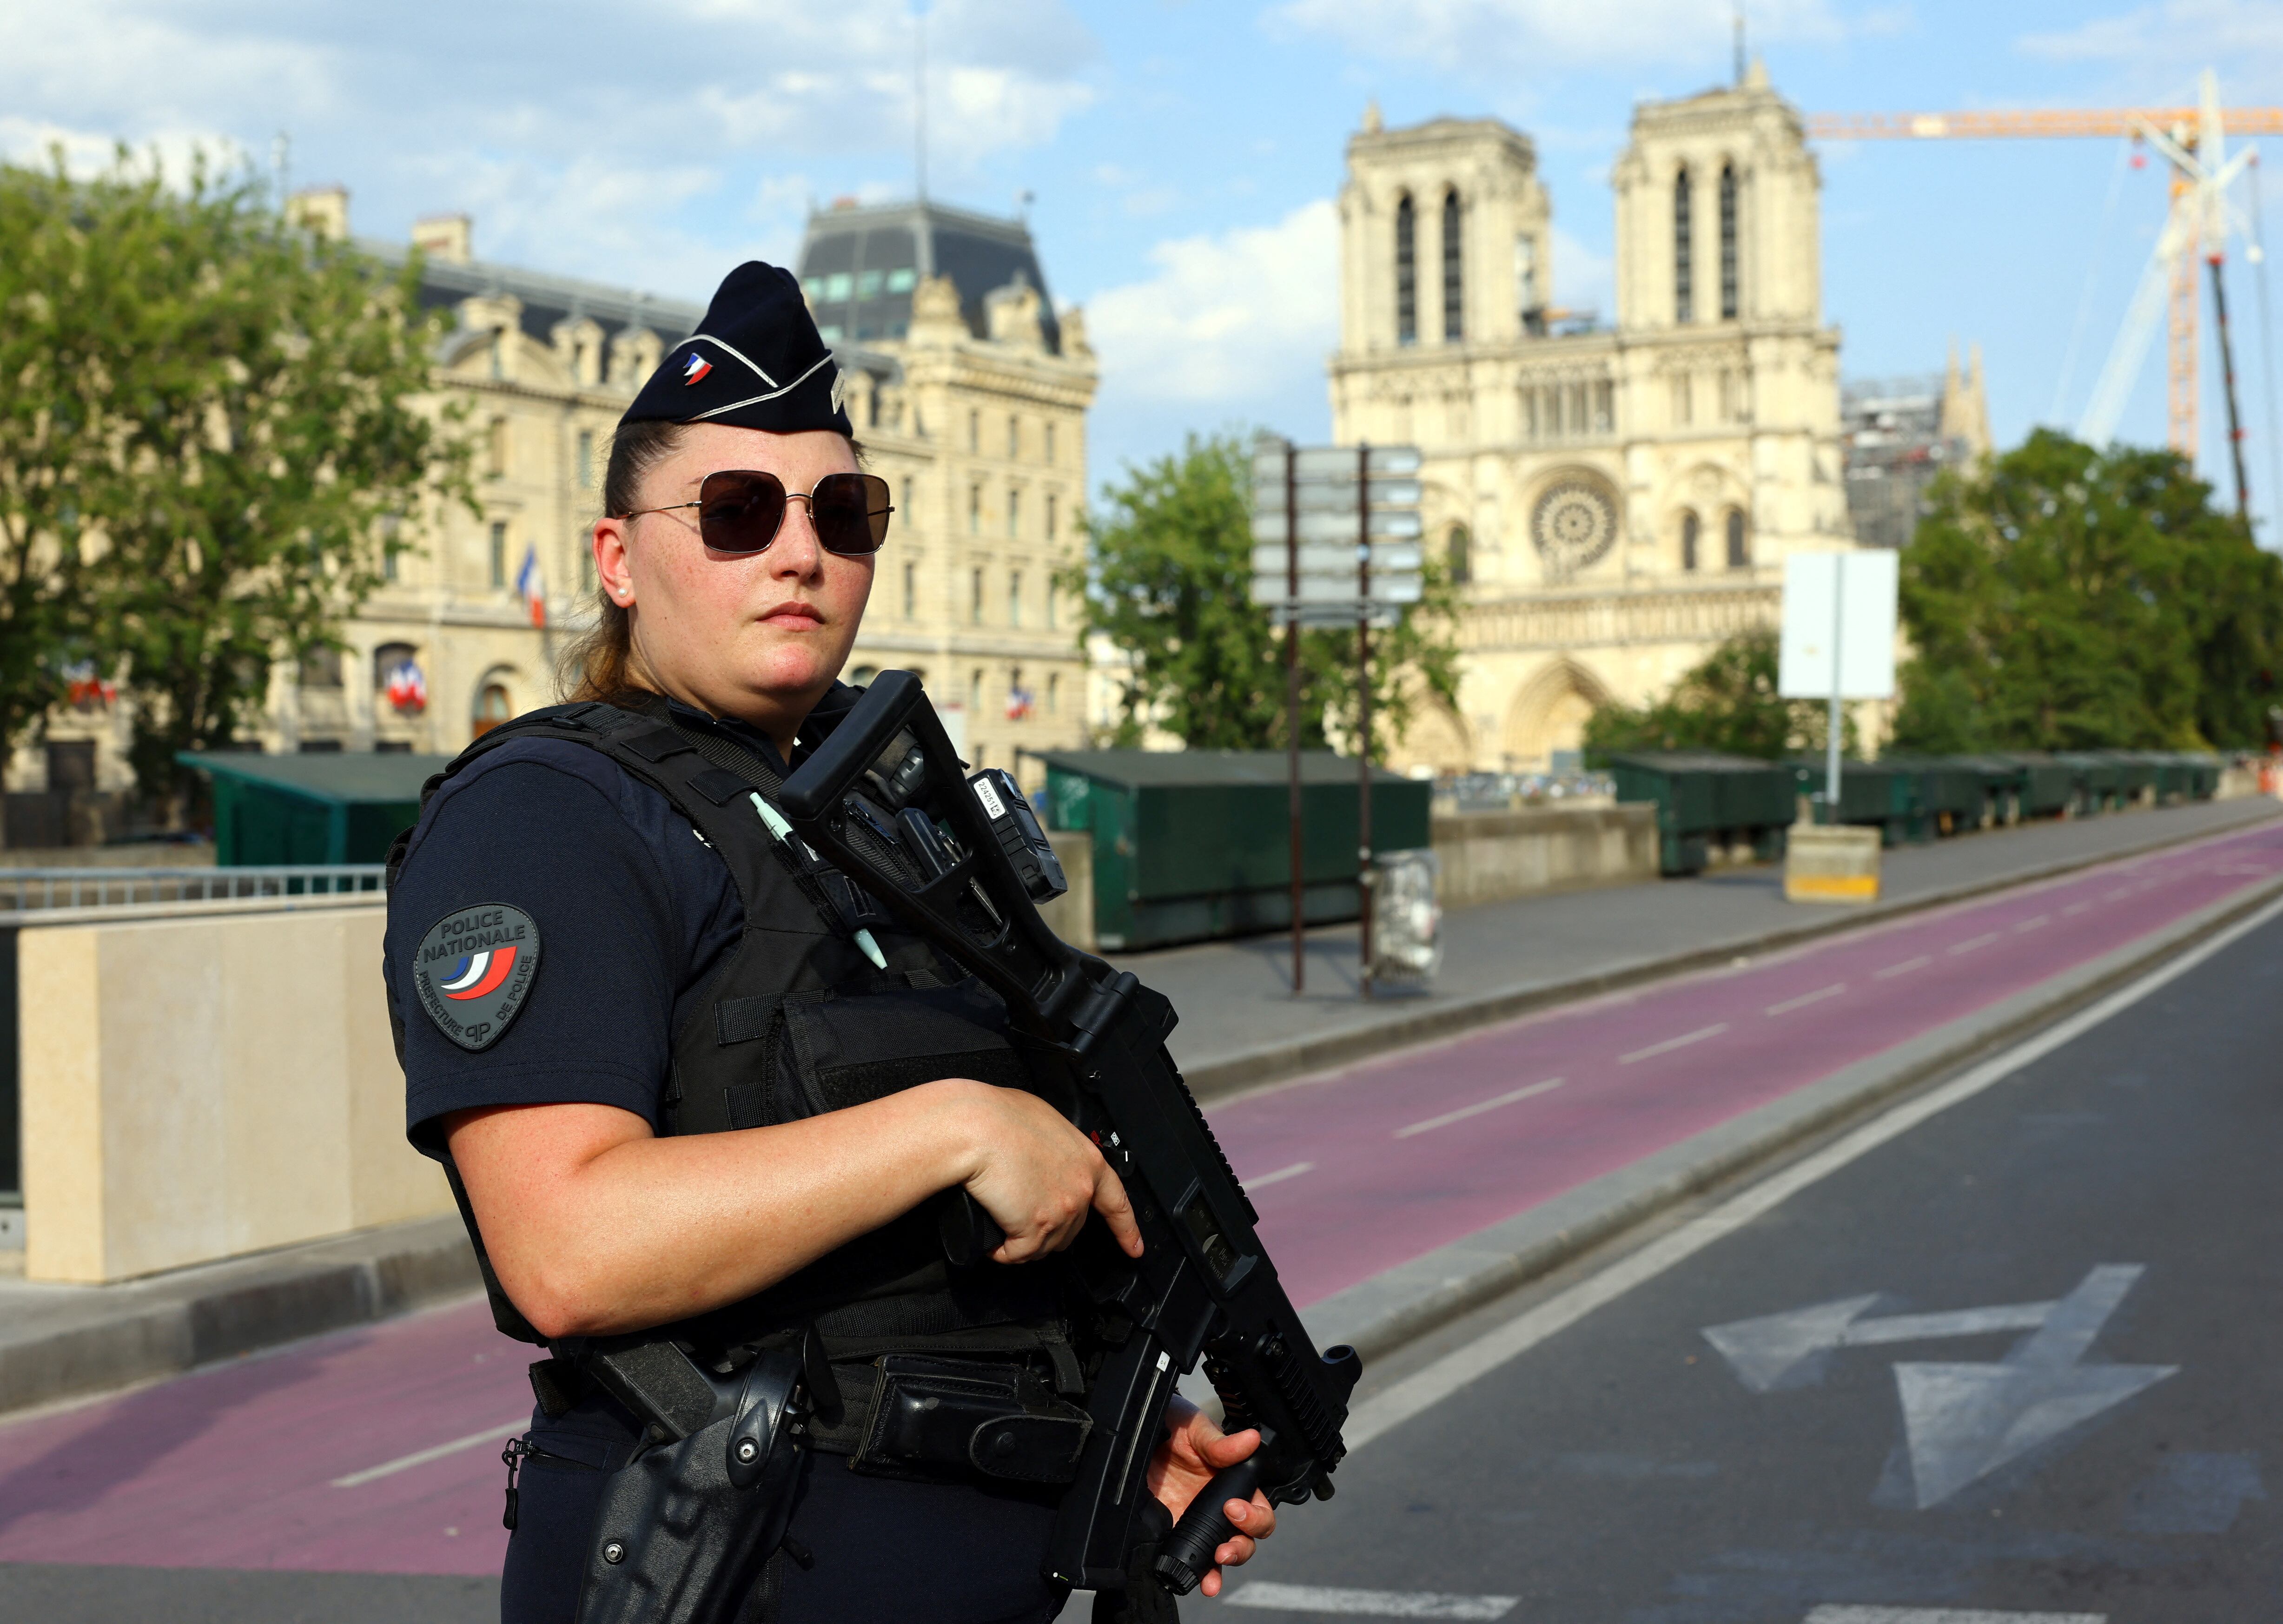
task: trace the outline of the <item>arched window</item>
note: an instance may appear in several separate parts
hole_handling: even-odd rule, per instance
[[[1679,171],[1674,184],[1673,208],[1675,316],[1677,323],[1687,323],[1693,320],[1693,262],[1691,236],[1691,191],[1689,173],[1685,167]]]
[[[1470,534],[1465,525],[1453,525],[1448,532],[1446,555],[1451,580],[1456,584],[1466,584],[1471,579]]]
[[[512,714],[508,689],[503,682],[492,681],[483,685],[479,693],[472,719],[472,736],[480,737],[510,719]]]
[[[1745,515],[1740,510],[1731,509],[1726,517],[1726,546],[1727,567],[1731,569],[1748,569],[1751,563]]]
[[[1442,210],[1441,232],[1443,316],[1443,335],[1445,342],[1457,342],[1464,338],[1462,249],[1462,211],[1458,193],[1453,188],[1446,192]]]
[[[1720,316],[1723,321],[1736,319],[1740,314],[1737,182],[1733,166],[1725,166],[1721,173],[1718,195],[1719,233]]]
[[[1701,521],[1694,510],[1683,514],[1681,524],[1681,566],[1685,571],[1695,571],[1699,566]]]
[[[1412,198],[1406,193],[1398,202],[1395,228],[1396,314],[1399,344],[1414,345],[1417,340],[1415,211]]]

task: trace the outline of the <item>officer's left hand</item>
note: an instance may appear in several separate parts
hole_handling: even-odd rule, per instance
[[[1259,1434],[1251,1429],[1229,1436],[1185,1398],[1174,1396],[1165,1416],[1166,1435],[1152,1456],[1148,1476],[1149,1488],[1178,1522],[1195,1496],[1219,1470],[1249,1457],[1259,1446]],[[1240,1530],[1214,1551],[1215,1569],[1204,1578],[1199,1589],[1205,1597],[1218,1597],[1222,1587],[1221,1567],[1241,1565],[1253,1556],[1258,1542],[1269,1536],[1274,1530],[1275,1512],[1269,1502],[1257,1491],[1249,1503],[1231,1499],[1224,1509]]]

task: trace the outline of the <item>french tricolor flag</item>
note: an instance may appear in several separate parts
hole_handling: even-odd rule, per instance
[[[713,364],[697,353],[693,352],[686,357],[683,369],[685,386],[695,385],[704,379],[713,369]]]
[[[518,571],[516,582],[516,591],[526,602],[534,627],[543,627],[546,623],[545,596],[546,590],[534,544],[527,546],[526,557]]]

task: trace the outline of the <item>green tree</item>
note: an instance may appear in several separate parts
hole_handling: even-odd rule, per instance
[[[288,224],[255,181],[196,164],[180,187],[121,150],[106,172],[74,179],[58,152],[46,169],[0,166],[0,737],[11,744],[35,729],[60,695],[64,666],[88,658],[119,678],[134,707],[133,765],[145,796],[169,803],[182,784],[175,751],[227,743],[261,708],[273,665],[338,643],[336,628],[383,579],[388,557],[411,545],[401,525],[452,495],[468,501],[464,451],[444,416],[419,409],[439,319],[418,309],[417,266],[393,276],[363,255]]]
[[[2255,743],[2262,737],[2283,608],[2283,562],[2256,548],[2242,524],[2212,508],[2211,491],[2176,454],[2117,446],[2104,453],[2043,429],[1981,470],[1936,482],[1929,511],[1901,559],[1901,618],[1915,655],[1902,669],[1895,744],[1905,750],[2180,748]]]
[[[1823,750],[1827,734],[1827,708],[1823,702],[1781,699],[1778,692],[1779,642],[1774,628],[1750,629],[1732,636],[1682,677],[1667,697],[1642,708],[1611,703],[1596,708],[1585,730],[1586,750],[1595,759],[1625,750],[1704,750],[1768,759]],[[1856,741],[1853,719],[1847,717],[1842,743],[1851,750]]]
[[[1286,680],[1282,635],[1251,602],[1251,450],[1235,436],[1190,437],[1180,455],[1162,456],[1105,492],[1104,511],[1087,521],[1087,556],[1061,578],[1063,589],[1084,595],[1083,635],[1102,634],[1128,662],[1115,742],[1138,745],[1152,719],[1193,748],[1268,749],[1285,743]],[[1423,598],[1395,627],[1374,632],[1370,675],[1375,750],[1399,742],[1424,704],[1455,705],[1457,691],[1456,588],[1430,559]],[[1351,743],[1356,735],[1360,697],[1353,630],[1306,631],[1301,639],[1303,745],[1321,749],[1332,734]]]

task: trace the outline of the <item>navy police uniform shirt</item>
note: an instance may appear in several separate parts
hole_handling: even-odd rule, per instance
[[[440,1155],[446,1114],[481,1107],[577,1102],[617,1106],[658,1126],[674,1030],[742,936],[744,906],[728,869],[664,796],[596,750],[565,741],[534,739],[503,744],[448,781],[424,811],[391,897],[384,961],[403,1022],[408,1131],[418,1148]],[[497,1038],[474,1052],[456,1042],[428,1013],[414,979],[413,954],[435,925],[499,904],[527,914],[536,933],[538,966],[526,996]]]

